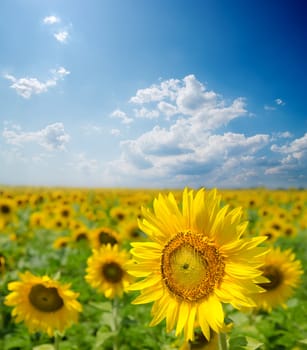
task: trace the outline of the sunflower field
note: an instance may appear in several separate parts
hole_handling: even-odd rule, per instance
[[[238,190],[144,189],[106,189],[14,187],[2,186],[0,190],[0,350],[120,350],[217,349],[302,350],[307,348],[307,193],[304,189],[272,190],[263,188]]]

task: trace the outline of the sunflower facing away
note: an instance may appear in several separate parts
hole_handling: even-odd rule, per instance
[[[91,231],[89,235],[91,243],[93,249],[100,249],[98,248],[104,245],[111,244],[112,246],[118,244],[119,242],[119,237],[118,233],[114,230],[108,227],[103,226],[105,227],[102,227],[96,228]]]
[[[229,211],[228,205],[220,209],[220,197],[216,190],[206,191],[202,188],[194,195],[194,190],[184,189],[182,207],[179,208],[172,192],[168,196],[160,195],[153,203],[153,212],[143,208],[143,220],[139,222],[140,229],[148,235],[150,242],[133,242],[131,252],[135,260],[127,265],[128,272],[134,276],[145,278],[130,286],[128,290],[141,290],[140,294],[132,303],[141,304],[153,302],[151,327],[166,319],[166,327],[168,332],[175,328],[177,336],[184,330],[185,341],[194,340],[194,327],[198,324],[206,338],[210,341],[210,328],[215,332],[220,332],[224,326],[224,316],[222,303],[229,303],[237,308],[255,305],[249,295],[263,291],[259,284],[266,281],[261,275],[260,267],[262,266],[266,249],[257,246],[267,238],[263,237],[249,238],[241,238],[247,226],[247,222],[240,223],[242,212],[240,207]]]
[[[118,245],[107,244],[102,246],[99,250],[93,249],[93,255],[89,257],[87,262],[88,266],[86,270],[87,273],[85,277],[86,280],[92,287],[97,289],[104,294],[106,298],[112,299],[116,296],[121,297],[133,279],[127,272],[124,266],[129,260],[127,251],[119,250]]]
[[[20,274],[21,281],[17,281],[9,283],[8,288],[11,292],[5,299],[5,304],[9,306],[13,306],[12,314],[15,318],[16,322],[24,321],[27,327],[31,333],[38,331],[44,332],[53,337],[55,331],[62,332],[78,320],[78,315],[82,310],[82,305],[76,300],[79,294],[72,291],[69,284],[61,284],[57,281],[52,279],[46,275],[42,277],[36,276],[27,271],[23,274]]]
[[[265,289],[265,292],[254,296],[257,306],[257,307],[267,311],[271,311],[275,307],[279,305],[286,307],[285,303],[293,293],[294,289],[298,286],[300,277],[303,273],[300,260],[296,260],[295,255],[290,249],[282,251],[278,247],[269,252],[265,258],[265,265],[261,268],[264,276],[270,281],[267,283],[261,283],[260,286]]]

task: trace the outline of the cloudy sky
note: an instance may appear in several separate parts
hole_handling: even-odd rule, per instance
[[[0,184],[21,185],[35,185],[141,187],[206,187],[231,188],[256,186],[277,187],[307,187],[307,181],[307,46],[307,6],[304,1],[254,0],[192,0],[0,0]]]

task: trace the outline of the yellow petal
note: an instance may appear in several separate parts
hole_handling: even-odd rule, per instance
[[[128,290],[139,290],[144,289],[150,287],[153,289],[156,289],[156,286],[153,285],[159,284],[159,287],[162,288],[161,283],[161,276],[157,275],[152,275],[143,280],[130,285],[128,288]]]
[[[197,305],[193,305],[190,310],[189,316],[185,326],[184,329],[184,337],[186,341],[189,340],[194,340],[194,334],[195,318],[197,309]]]
[[[142,292],[137,298],[132,301],[132,304],[142,304],[151,302],[157,300],[162,297],[163,293],[163,289],[155,289],[153,290],[149,288],[142,291]]]
[[[182,301],[180,305],[179,306],[178,320],[176,328],[176,336],[180,334],[188,319],[190,312],[190,304],[183,301]]]
[[[204,302],[204,308],[206,309],[206,313],[205,317],[206,317],[210,328],[214,330],[217,333],[219,333],[223,326],[224,322],[224,314],[222,306],[220,302],[217,298],[217,297],[213,295],[208,300]]]
[[[206,308],[204,303],[200,303],[198,307],[197,317],[199,325],[200,325],[202,332],[208,341],[210,340],[210,330],[206,317]]]

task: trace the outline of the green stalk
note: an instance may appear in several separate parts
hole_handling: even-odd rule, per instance
[[[60,350],[60,346],[61,338],[60,334],[57,332],[55,333],[54,342],[54,349],[56,350]]]
[[[113,299],[112,308],[112,316],[113,320],[112,325],[112,329],[111,329],[115,334],[115,336],[113,344],[113,350],[117,350],[119,349],[118,340],[118,333],[119,329],[118,320],[118,309],[119,305],[118,300],[116,297]]]
[[[220,333],[218,334],[219,340],[219,350],[227,350],[228,348],[226,338],[226,334],[224,333]]]

